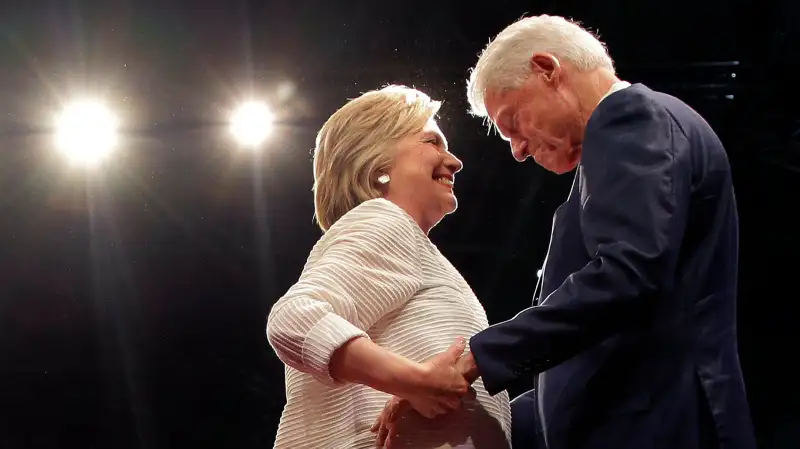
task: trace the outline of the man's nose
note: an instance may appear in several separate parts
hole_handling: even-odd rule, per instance
[[[512,152],[512,155],[517,162],[522,162],[528,157],[527,150],[527,146],[526,141],[522,140],[511,140],[510,144]]]

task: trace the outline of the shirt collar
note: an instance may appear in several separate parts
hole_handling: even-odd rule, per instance
[[[601,98],[601,102],[606,98],[612,94],[618,91],[626,88],[631,86],[631,83],[624,81],[616,81],[611,87],[607,93]]]

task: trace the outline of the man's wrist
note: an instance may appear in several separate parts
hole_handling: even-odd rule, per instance
[[[460,358],[459,362],[462,364],[461,368],[462,374],[467,381],[471,384],[480,377],[480,373],[475,359],[471,351]]]

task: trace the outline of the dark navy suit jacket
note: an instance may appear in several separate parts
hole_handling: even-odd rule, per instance
[[[724,148],[712,129],[698,114],[680,100],[638,84],[616,92],[601,101],[588,122],[580,161],[569,198],[555,213],[551,241],[542,275],[542,301],[510,320],[491,327],[471,338],[470,345],[487,390],[493,395],[507,388],[513,381],[540,373],[536,390],[517,400],[513,408],[516,432],[539,429],[549,449],[698,449],[703,448],[754,449],[755,443],[737,349],[736,314],[738,220],[729,164]]]

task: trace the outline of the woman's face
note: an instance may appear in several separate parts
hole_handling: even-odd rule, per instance
[[[457,201],[454,191],[455,174],[463,168],[462,162],[449,152],[446,140],[435,121],[431,119],[420,132],[400,140],[397,145],[395,158],[392,167],[388,172],[390,179],[386,191],[385,198],[400,206],[413,217],[425,232],[434,226],[446,215],[455,211],[457,207]]]

